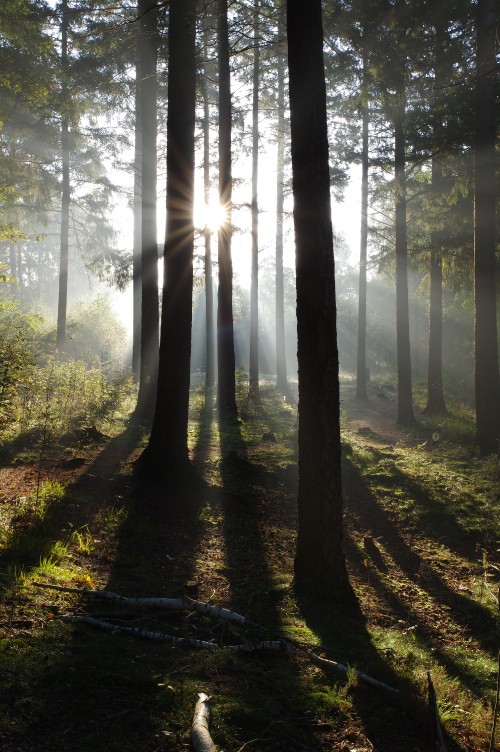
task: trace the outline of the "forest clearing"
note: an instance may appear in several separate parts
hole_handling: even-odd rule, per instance
[[[293,559],[296,531],[296,404],[281,401],[271,386],[262,385],[258,404],[241,398],[239,430],[219,435],[212,397],[198,387],[191,394],[190,449],[201,482],[186,495],[134,480],[133,466],[146,438],[124,422],[123,406],[95,432],[52,440],[40,455],[26,447],[14,464],[4,463],[0,471],[2,529],[1,696],[0,741],[4,752],[46,750],[181,750],[190,748],[191,722],[198,691],[212,697],[210,730],[217,749],[387,751],[436,749],[427,701],[427,670],[431,675],[448,750],[488,750],[493,718],[499,637],[498,458],[478,459],[473,450],[473,415],[452,413],[442,427],[425,418],[411,432],[395,427],[395,396],[391,382],[372,384],[369,404],[356,402],[351,380],[341,387],[346,556],[359,608],[343,609],[304,598],[293,587]],[[128,634],[114,634],[66,619],[84,614],[113,624],[206,641],[221,647],[263,639],[282,640],[350,667],[348,675],[314,666],[304,654],[213,651],[166,644]],[[188,597],[238,612],[250,621],[248,628],[198,614],[110,603],[80,594],[35,587],[41,583],[76,589],[106,590],[130,597]],[[399,690],[397,696],[357,680],[356,669]]]

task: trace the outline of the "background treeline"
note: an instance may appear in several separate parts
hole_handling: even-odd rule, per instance
[[[360,261],[350,255],[341,236],[335,238],[338,343],[341,371],[356,374],[359,396],[366,396],[368,373],[398,373],[399,421],[413,420],[412,377],[428,382],[427,412],[444,412],[450,387],[472,402],[475,375],[495,368],[475,361],[474,300],[492,298],[491,286],[483,288],[474,253],[474,185],[477,154],[478,81],[494,82],[495,54],[479,63],[481,4],[451,0],[441,3],[351,1],[323,4],[325,70],[328,102],[331,188],[340,199],[352,174],[362,174],[359,203]],[[5,0],[0,11],[0,247],[3,281],[0,292],[6,324],[1,333],[4,372],[16,338],[25,337],[25,322],[42,315],[44,334],[33,351],[35,359],[53,354],[86,359],[92,341],[98,361],[109,345],[98,337],[104,303],[86,309],[95,312],[94,336],[76,347],[74,303],[100,284],[134,288],[133,354],[126,362],[142,385],[154,382],[159,337],[158,258],[162,252],[162,212],[167,141],[167,90],[169,42],[169,3],[83,2],[34,3],[29,0]],[[248,0],[230,3],[227,10],[230,75],[233,252],[248,257],[248,268],[231,287],[236,368],[254,378],[275,373],[282,392],[296,373],[295,294],[284,2]],[[220,4],[200,3],[196,7],[196,179],[201,203],[220,191],[220,144],[226,125],[220,121]],[[217,227],[195,217],[195,281],[192,371],[214,374],[216,293],[218,276]],[[495,300],[482,326],[488,352],[496,340]],[[498,369],[483,397],[494,415],[498,397]],[[119,232],[125,204],[134,216],[134,236]],[[105,312],[109,329],[117,331],[111,310]]]

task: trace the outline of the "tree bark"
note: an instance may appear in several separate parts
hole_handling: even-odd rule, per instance
[[[231,99],[227,4],[227,0],[218,0],[218,40],[219,70],[219,197],[221,205],[226,208],[226,222],[219,228],[218,239],[218,252],[219,274],[217,318],[218,367],[218,388],[217,392],[219,416],[222,421],[231,423],[237,421],[233,316],[232,299],[233,277],[231,250],[232,222],[231,117]]]
[[[495,47],[496,0],[478,0],[477,11],[476,117],[475,143],[474,212],[474,283],[475,305],[475,390],[476,412],[476,439],[481,456],[497,451],[499,447],[500,415],[500,397],[496,311],[495,208],[496,187],[495,182],[495,139],[496,135],[495,110],[495,72],[496,68]]]
[[[295,559],[295,582],[301,588],[320,599],[341,601],[352,597],[345,564],[342,524],[342,491],[340,461],[339,391],[334,267],[326,109],[321,0],[311,0],[305,9],[301,0],[289,0],[287,4],[287,23],[295,238],[296,252],[297,315],[299,395],[299,430],[298,532]]]

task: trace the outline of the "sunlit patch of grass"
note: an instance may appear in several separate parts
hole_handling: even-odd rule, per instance
[[[90,532],[86,529],[82,529],[78,530],[74,530],[71,534],[71,542],[75,547],[77,552],[89,555],[92,553],[95,547],[95,541]]]

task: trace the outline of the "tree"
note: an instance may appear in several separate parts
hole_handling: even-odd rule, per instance
[[[227,5],[227,0],[218,0],[218,45],[219,95],[219,201],[226,210],[226,221],[219,227],[218,245],[219,280],[217,317],[218,387],[217,393],[219,416],[224,422],[234,422],[237,418],[235,379],[235,362],[232,299],[233,275],[231,253],[232,215],[231,123],[231,95]]]
[[[321,4],[320,0],[311,0],[305,12],[301,0],[289,0],[287,4],[287,24],[291,133],[291,147],[296,259],[298,360],[299,388],[299,445],[298,532],[295,559],[295,577],[297,585],[324,600],[345,600],[352,596],[345,565],[342,525],[342,491],[340,459],[339,392],[333,241],[331,211]]]
[[[259,343],[259,321],[258,300],[259,278],[258,265],[259,243],[259,226],[258,183],[259,161],[259,93],[260,71],[260,56],[258,22],[259,0],[254,0],[253,41],[252,109],[252,179],[251,183],[252,189],[251,207],[252,223],[251,283],[250,300],[250,348],[249,371],[249,387],[250,395],[254,397],[258,396],[259,386],[259,359],[258,355]]]
[[[500,423],[500,394],[496,313],[495,226],[495,199],[496,193],[495,152],[496,125],[495,114],[495,73],[496,69],[495,44],[496,0],[477,0],[477,50],[475,96],[476,107],[474,195],[474,238],[475,358],[476,436],[480,452],[483,456],[498,450]]]
[[[205,385],[207,390],[213,389],[215,382],[214,314],[213,293],[212,233],[208,221],[204,230],[204,244],[205,248],[204,261],[205,283],[205,318],[206,352]],[[203,166],[204,198],[207,211],[210,200],[210,109],[208,85],[210,66],[208,59],[208,15],[204,19],[203,33],[204,65],[202,84],[203,108]]]
[[[153,411],[157,385],[159,330],[158,260],[156,204],[157,198],[157,75],[158,13],[157,4],[151,0],[138,0],[138,14],[140,26],[139,55],[139,67],[141,74],[140,88],[141,156],[141,278],[142,282],[141,299],[141,338],[139,391],[135,415],[140,421],[150,420]]]
[[[188,476],[191,468],[187,445],[190,372],[194,239],[193,216],[194,154],[196,61],[195,52],[195,0],[171,0],[169,22],[168,114],[167,131],[167,219],[164,255],[164,274],[157,400],[151,435],[143,456],[145,465],[157,475],[165,475],[170,481]]]
[[[276,368],[277,378],[276,387],[278,392],[287,395],[289,391],[287,375],[285,340],[284,291],[283,256],[284,187],[285,141],[285,69],[286,61],[281,47],[284,34],[284,6],[281,1],[278,10],[278,39],[277,80],[277,161],[276,210],[275,272],[276,276],[275,284],[276,288]]]
[[[367,256],[368,234],[368,181],[369,159],[369,108],[367,86],[368,65],[367,52],[363,47],[362,87],[361,94],[362,138],[361,165],[362,169],[361,198],[361,218],[358,307],[357,354],[357,364],[356,395],[358,399],[367,400],[367,390],[366,344],[367,328]]]
[[[70,188],[70,154],[69,131],[69,119],[67,110],[68,90],[68,40],[69,10],[67,0],[62,0],[61,7],[62,20],[61,25],[61,99],[62,103],[61,124],[61,159],[62,163],[61,198],[61,222],[60,245],[59,282],[56,346],[59,350],[63,350],[66,343],[66,327],[67,305],[68,276],[69,238]]]

